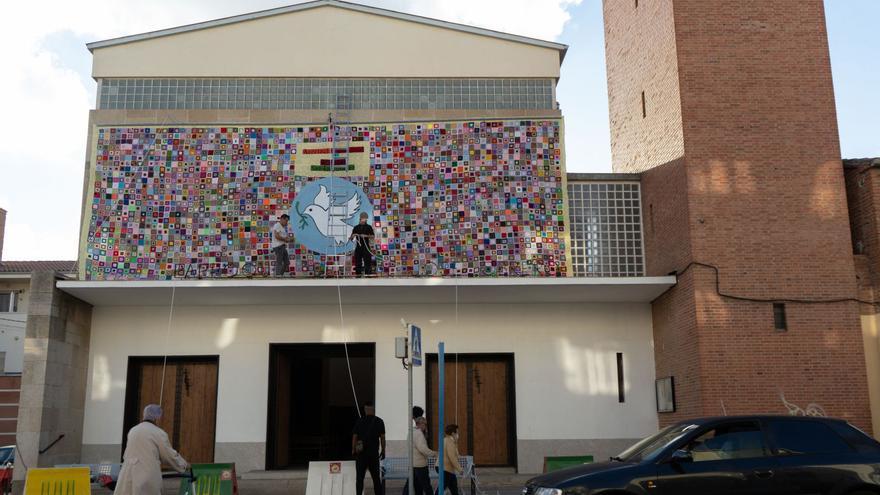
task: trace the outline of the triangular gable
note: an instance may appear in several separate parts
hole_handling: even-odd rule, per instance
[[[567,47],[560,44],[334,0],[319,0],[312,2],[147,33],[91,43],[87,45],[95,57],[93,76],[98,77],[193,77],[197,76],[264,77],[345,77],[355,75],[363,77],[558,77],[559,65]]]

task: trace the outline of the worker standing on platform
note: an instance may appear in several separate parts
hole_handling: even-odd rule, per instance
[[[180,473],[185,472],[188,468],[188,464],[177,451],[172,448],[167,433],[156,424],[162,416],[162,408],[156,404],[149,404],[144,410],[142,422],[130,430],[127,437],[127,443],[123,458],[123,462],[115,490],[115,495],[162,495],[162,476],[161,467],[164,463]]]
[[[362,211],[359,218],[359,224],[354,227],[350,239],[355,242],[354,264],[356,273],[359,277],[364,274],[371,275],[373,272],[372,266],[373,262],[373,241],[375,236],[373,228],[368,223],[368,214]]]
[[[289,220],[289,215],[282,213],[278,222],[273,225],[271,229],[271,249],[275,256],[275,277],[283,277],[288,271],[290,262],[287,247],[287,243],[292,242],[293,238],[288,226]]]

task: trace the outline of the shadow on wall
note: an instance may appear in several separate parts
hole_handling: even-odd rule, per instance
[[[566,389],[572,393],[578,395],[596,396],[601,395],[616,396],[618,392],[617,357],[617,352],[622,350],[622,346],[613,342],[603,343],[591,347],[577,346],[573,344],[569,338],[563,337],[556,340],[556,354],[563,375],[563,379]]]

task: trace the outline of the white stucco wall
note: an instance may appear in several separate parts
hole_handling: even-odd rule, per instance
[[[376,342],[376,413],[385,419],[389,440],[405,440],[407,417],[406,375],[394,354],[394,337],[402,334],[401,317],[423,327],[425,352],[436,352],[438,339],[444,339],[448,353],[515,352],[516,418],[518,440],[636,438],[657,431],[650,304],[599,304],[459,305],[456,325],[454,304],[367,307],[345,303],[345,332],[340,329],[339,306],[276,306],[176,307],[167,353],[179,355],[220,355],[216,442],[266,442],[269,343],[310,342]],[[131,355],[163,355],[166,350],[167,307],[95,308],[93,314],[90,363],[84,430],[84,444],[117,444],[121,443],[127,359]],[[626,403],[617,403],[616,352],[625,353]],[[415,403],[425,405],[425,368],[415,369]]]
[[[95,49],[92,74],[94,78],[115,77],[474,77],[526,77],[559,78],[560,58],[558,49],[533,45],[329,6],[316,8],[135,42]]]
[[[29,297],[29,279],[9,279],[0,281],[0,292],[17,291],[17,313],[0,312],[0,352],[5,352],[5,363],[0,372],[7,373],[21,373],[23,368],[24,342],[25,327]]]
[[[21,373],[23,369],[24,341],[26,315],[19,313],[0,313],[0,352],[6,353],[3,368],[0,372],[7,373]]]

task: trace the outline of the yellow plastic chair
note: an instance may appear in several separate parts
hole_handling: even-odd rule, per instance
[[[74,468],[33,468],[27,471],[24,495],[91,495],[90,471],[89,467],[78,467]]]

